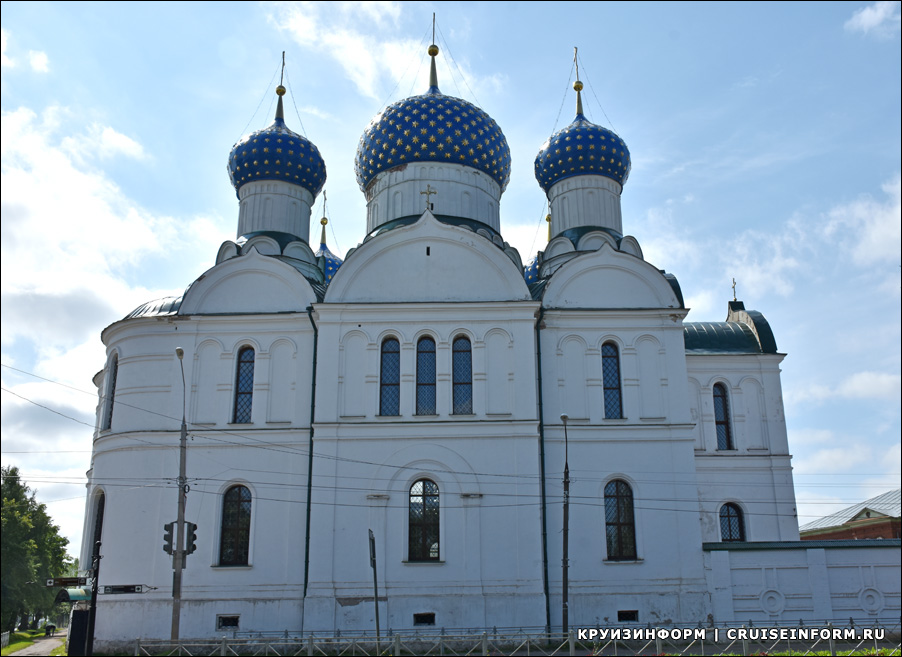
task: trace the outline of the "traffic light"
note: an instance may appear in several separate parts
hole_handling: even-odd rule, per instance
[[[174,522],[164,524],[164,542],[163,547],[164,551],[168,554],[173,554],[173,534]]]
[[[191,522],[186,522],[186,545],[185,554],[188,555],[194,553],[197,547],[196,542],[197,537],[196,533],[197,525]]]

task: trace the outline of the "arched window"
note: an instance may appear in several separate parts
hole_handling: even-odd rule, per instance
[[[253,392],[254,382],[255,351],[251,346],[245,346],[239,352],[236,373],[235,395],[234,400],[233,423],[252,423]]]
[[[725,503],[720,510],[720,517],[721,539],[724,542],[741,542],[745,541],[745,532],[743,512],[737,504],[731,503]]]
[[[439,561],[439,488],[432,480],[422,479],[417,481],[411,486],[409,496],[409,544],[408,561]]]
[[[713,393],[716,431],[717,437],[717,450],[732,450],[734,447],[731,430],[729,403],[726,387],[721,383],[716,383],[713,387]]]
[[[459,336],[454,339],[452,350],[453,414],[473,414],[472,397],[472,353],[470,340],[464,336]]]
[[[223,498],[220,543],[220,552],[219,565],[225,566],[248,565],[252,495],[249,489],[242,485],[235,485],[228,489]]]
[[[103,420],[101,430],[107,430],[111,429],[113,415],[116,387],[118,375],[118,354],[114,354],[110,362],[108,374],[109,382],[107,386],[107,392],[105,400]]]
[[[633,502],[633,497],[631,489],[628,483],[622,480],[612,480],[606,485],[604,490],[607,557],[610,561],[627,560],[633,560],[637,559]]]
[[[400,348],[399,341],[394,338],[387,338],[382,342],[380,380],[380,415],[387,416],[395,416],[400,415]]]
[[[435,341],[430,337],[421,337],[417,344],[417,374],[416,415],[436,415],[436,348]]]
[[[619,354],[617,346],[613,343],[607,342],[602,347],[602,364],[604,399],[604,411],[606,419],[619,419],[623,417],[622,406]]]
[[[105,507],[105,494],[101,490],[96,496],[94,522],[93,541],[90,552],[92,556],[92,560],[98,556],[100,548],[97,544],[102,541],[102,535]],[[93,568],[92,564],[89,568]]]

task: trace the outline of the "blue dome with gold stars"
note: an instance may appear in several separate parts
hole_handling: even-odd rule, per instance
[[[279,97],[275,119],[271,125],[242,138],[234,145],[230,154],[228,168],[231,181],[237,192],[246,183],[258,180],[279,180],[305,187],[315,198],[323,187],[326,179],[325,163],[316,146],[307,139],[289,129],[285,123],[281,96],[285,94],[285,88],[280,85],[276,90]]]
[[[438,88],[435,75],[435,56],[439,49],[433,45],[429,51],[432,61],[430,87],[426,94],[407,98],[390,105],[373,119],[360,139],[355,160],[355,170],[359,187],[364,190],[379,173],[413,162],[433,162],[465,165],[484,172],[497,182],[503,192],[509,182],[511,158],[508,143],[499,126],[486,112],[464,100],[442,94]]]
[[[583,113],[580,93],[584,86],[578,79],[574,84],[574,88],[577,93],[577,106],[576,117],[572,123],[556,133],[543,145],[535,159],[535,177],[546,193],[556,182],[569,177],[581,175],[601,175],[614,180],[622,186],[627,180],[631,167],[630,155],[627,146],[617,134],[608,129],[590,122]]]
[[[323,257],[324,275],[325,283],[328,284],[339,268],[343,264],[343,260],[339,257],[331,252],[326,243],[326,232],[325,227],[328,222],[325,216],[320,220],[322,227],[320,247],[314,255],[318,258]]]

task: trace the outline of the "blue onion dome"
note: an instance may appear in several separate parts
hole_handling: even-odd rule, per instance
[[[355,173],[361,190],[365,190],[378,174],[399,166],[415,162],[429,162],[465,165],[482,171],[496,181],[503,192],[509,182],[511,161],[510,150],[506,139],[496,122],[483,110],[462,99],[444,95],[439,91],[435,71],[435,58],[439,49],[433,44],[428,51],[432,58],[429,90],[425,94],[411,97],[389,105],[372,120],[360,139],[355,160]]]
[[[528,261],[523,270],[525,282],[528,284],[534,283],[538,280],[539,272],[539,259],[537,255]]]
[[[237,192],[246,183],[258,180],[276,180],[288,182],[304,187],[316,198],[326,181],[326,169],[324,161],[315,145],[304,137],[287,128],[284,118],[282,97],[285,93],[285,87],[279,85],[276,90],[279,97],[274,121],[267,127],[242,138],[234,145],[230,154],[228,168],[231,181]]]
[[[535,159],[535,176],[541,186],[547,193],[556,182],[569,177],[581,175],[599,175],[607,177],[617,182],[622,186],[627,180],[631,167],[629,150],[623,140],[613,131],[590,122],[583,113],[580,93],[583,87],[582,82],[576,81],[573,88],[577,91],[577,115],[572,123],[556,133],[543,145]]]
[[[325,227],[329,220],[324,216],[320,221],[322,228],[320,246],[315,255],[317,258],[324,257],[324,271],[325,283],[328,284],[341,265],[343,264],[343,260],[330,251],[326,243],[326,232]]]

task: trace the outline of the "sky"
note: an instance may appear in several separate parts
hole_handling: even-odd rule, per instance
[[[213,264],[220,242],[236,237],[238,205],[225,168],[229,151],[238,138],[271,122],[283,50],[286,54],[286,123],[316,143],[326,163],[330,249],[341,256],[365,237],[365,201],[352,172],[357,142],[371,119],[387,104],[427,90],[432,13],[436,13],[439,87],[479,106],[495,119],[508,139],[513,159],[511,181],[501,201],[501,233],[527,260],[546,244],[545,196],[533,177],[533,159],[545,140],[575,116],[573,48],[577,47],[587,117],[619,133],[631,150],[633,168],[622,197],[624,233],[636,236],[647,260],[679,278],[691,321],[723,321],[733,294],[769,319],[783,360],[782,386],[801,524],[900,486],[900,172],[901,168],[900,2],[762,3],[459,3],[455,2],[217,3],[2,3],[2,279],[2,464],[16,466],[71,542],[70,554],[79,552],[97,396],[91,379],[106,361],[100,331],[147,300],[177,294]],[[315,242],[323,210],[320,196],[310,223]]]

